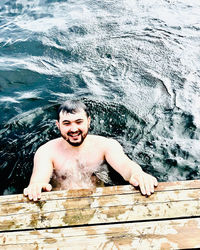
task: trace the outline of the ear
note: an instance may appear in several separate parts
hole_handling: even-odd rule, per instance
[[[90,128],[91,119],[90,115],[88,118],[88,125]]]
[[[58,120],[56,120],[56,125],[58,128],[59,130],[60,128],[60,126]]]

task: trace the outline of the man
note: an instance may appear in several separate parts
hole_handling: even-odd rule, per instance
[[[154,187],[157,186],[157,180],[152,176],[144,172],[141,167],[126,156],[121,146],[116,140],[95,135],[88,135],[91,119],[88,114],[87,107],[81,101],[67,101],[62,104],[58,110],[58,115],[56,124],[61,134],[61,137],[50,141],[40,147],[36,152],[34,158],[34,167],[30,182],[28,187],[24,189],[24,195],[30,199],[36,201],[41,198],[41,190],[49,191],[53,188],[55,190],[82,188],[89,188],[94,186],[95,182],[92,175],[106,162],[113,168],[127,181],[134,186],[139,186],[142,194],[150,196],[154,191]]]

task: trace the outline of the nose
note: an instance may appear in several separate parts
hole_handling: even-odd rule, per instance
[[[77,125],[73,123],[71,126],[71,130],[70,128],[71,132],[75,132],[79,129],[77,129]]]

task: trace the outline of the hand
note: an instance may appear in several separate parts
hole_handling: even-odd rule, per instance
[[[36,201],[40,199],[41,197],[41,192],[42,190],[47,191],[51,191],[52,187],[51,184],[43,183],[32,183],[31,185],[30,183],[28,187],[24,189],[24,194],[26,197],[27,195],[29,199],[32,200]]]
[[[144,195],[150,196],[153,192],[154,194],[154,186],[155,188],[158,184],[157,179],[154,177],[148,174],[143,171],[139,171],[138,173],[132,174],[132,175],[129,181],[130,183],[131,184],[136,187],[139,186],[140,188],[141,193]]]

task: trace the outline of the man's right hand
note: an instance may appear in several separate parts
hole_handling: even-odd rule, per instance
[[[52,188],[51,184],[45,183],[32,183],[31,185],[30,183],[28,187],[24,189],[24,194],[26,197],[27,195],[29,199],[32,200],[36,201],[40,199],[41,197],[41,192],[42,190],[47,191],[51,191],[52,189]]]

